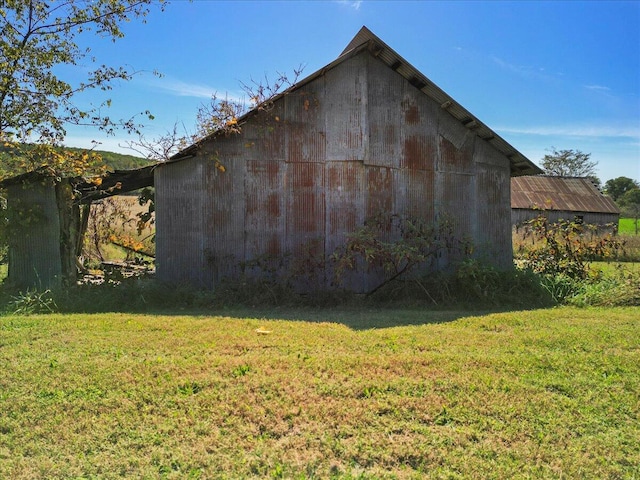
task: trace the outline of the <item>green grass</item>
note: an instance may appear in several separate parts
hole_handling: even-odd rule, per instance
[[[619,274],[629,274],[640,275],[640,262],[618,262],[614,261],[606,262],[597,261],[590,264],[591,271],[595,274],[599,273],[608,276]]]
[[[618,231],[620,234],[624,234],[635,235],[636,231],[635,220],[631,218],[620,218]],[[640,230],[640,224],[639,227]]]
[[[638,478],[640,474],[640,308],[581,309],[561,308],[467,317],[463,312],[429,312],[422,310],[279,310],[227,311],[225,316],[159,316],[124,314],[16,316],[0,317],[0,478]]]

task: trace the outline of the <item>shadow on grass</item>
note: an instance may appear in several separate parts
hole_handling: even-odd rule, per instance
[[[23,314],[44,313],[92,314],[99,313],[118,313],[147,314],[167,316],[219,316],[243,319],[279,320],[338,323],[354,330],[375,329],[450,322],[465,317],[526,308],[538,308],[545,305],[475,305],[471,308],[463,304],[434,304],[433,300],[408,297],[392,300],[373,299],[361,296],[333,294],[303,297],[286,291],[248,292],[227,291],[221,292],[199,291],[191,288],[162,285],[150,279],[140,280],[135,279],[120,284],[84,285],[54,292],[41,292],[13,293],[4,288],[0,292],[1,310],[7,313]]]
[[[81,309],[72,309],[56,310],[55,313],[68,314],[119,314],[126,313],[158,316],[189,317],[199,318],[206,317],[218,317],[275,321],[279,320],[316,323],[330,323],[341,324],[353,330],[366,330],[452,322],[465,317],[484,315],[506,310],[482,310],[444,309],[438,310],[416,307],[409,308],[390,305],[384,308],[358,307],[288,307],[284,306],[272,307],[246,307],[178,308],[166,309],[162,308],[136,309],[121,307]],[[53,313],[48,311],[38,311],[29,313],[17,312],[18,315],[40,314]]]
[[[451,322],[461,318],[489,313],[485,311],[467,311],[460,309],[438,310],[416,307],[411,308],[389,305],[382,308],[375,308],[363,305],[359,307],[351,305],[328,308],[318,307],[279,307],[275,308],[259,307],[252,308],[240,307],[207,311],[196,313],[201,315],[268,320],[281,320],[322,323],[324,322],[341,324],[353,330],[359,330],[376,329]]]

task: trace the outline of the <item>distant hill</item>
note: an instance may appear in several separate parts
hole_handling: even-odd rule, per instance
[[[154,162],[137,156],[124,154],[113,152],[97,150],[92,150],[96,153],[100,154],[104,162],[110,171],[117,170],[133,170],[153,164]],[[0,143],[0,176],[5,177],[12,176],[9,166],[10,162],[4,160],[8,154],[9,149]],[[73,147],[65,147],[64,150],[76,152],[85,150],[85,149]]]
[[[106,164],[110,170],[132,170],[144,167],[156,163],[140,157],[131,155],[99,150],[92,150],[96,153],[100,154]],[[67,147],[64,149],[71,151],[81,151],[84,149],[72,147]]]

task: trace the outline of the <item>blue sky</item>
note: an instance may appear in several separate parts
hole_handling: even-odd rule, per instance
[[[277,72],[290,73],[301,64],[305,65],[303,78],[336,59],[363,24],[431,80],[536,164],[552,147],[590,152],[602,181],[624,175],[640,181],[640,2],[518,1],[342,1],[172,1],[162,13],[157,9],[148,16],[146,23],[132,22],[124,26],[126,37],[114,43],[94,37],[85,38],[100,63],[130,66],[141,73],[133,81],[120,83],[110,92],[94,92],[81,100],[98,104],[107,97],[113,100],[109,115],[119,118],[149,109],[156,118],[144,130],[146,138],[153,138],[171,129],[176,122],[192,132],[197,108],[216,92],[220,96],[242,96],[241,82],[276,76]],[[68,146],[89,146],[92,138],[101,142],[100,149],[133,153],[122,147],[128,139],[124,134],[106,138],[94,131],[68,128]],[[164,75],[158,79],[150,73],[156,69]]]

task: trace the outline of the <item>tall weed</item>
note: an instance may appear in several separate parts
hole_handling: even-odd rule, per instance
[[[29,315],[45,313],[53,313],[57,311],[58,307],[55,301],[51,290],[40,291],[33,289],[28,289],[11,297],[5,309],[8,314],[25,315]]]
[[[589,282],[583,282],[580,289],[567,299],[565,303],[577,306],[640,306],[640,273],[636,272],[626,271],[623,267],[619,267],[615,273],[605,276],[598,276]]]

